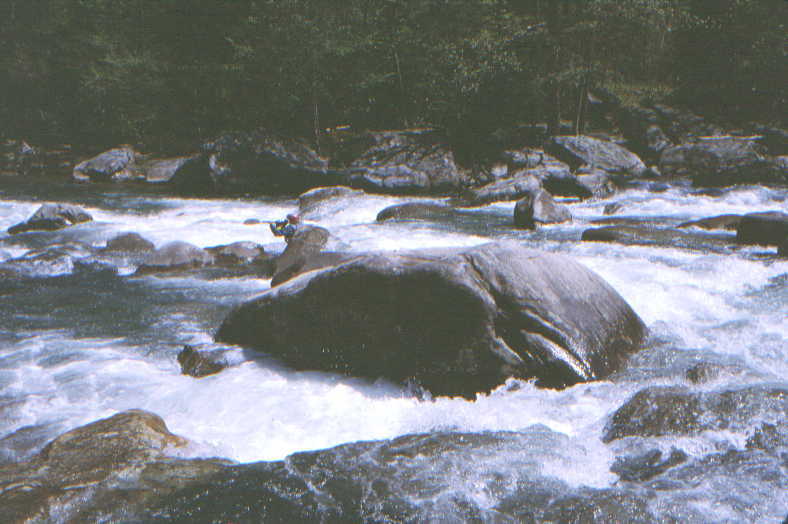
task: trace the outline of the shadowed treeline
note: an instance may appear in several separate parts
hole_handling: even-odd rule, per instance
[[[625,103],[667,99],[709,115],[744,121],[781,119],[786,96],[785,25],[788,9],[784,0],[344,0],[340,3],[299,0],[5,0],[0,7],[0,136],[23,137],[39,142],[66,141],[100,147],[125,142],[143,143],[152,148],[188,147],[199,137],[262,126],[320,141],[322,130],[348,124],[357,129],[431,125],[443,129],[456,143],[473,144],[499,130],[519,123],[571,121],[575,129],[585,126],[588,92],[615,96]]]

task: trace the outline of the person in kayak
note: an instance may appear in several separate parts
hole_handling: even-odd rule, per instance
[[[300,217],[295,214],[288,214],[285,220],[272,222],[269,224],[272,233],[276,236],[283,236],[286,242],[289,242],[297,230],[297,227],[300,221]]]

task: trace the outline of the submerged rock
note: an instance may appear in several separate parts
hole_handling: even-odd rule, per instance
[[[200,351],[187,344],[179,353],[177,357],[178,362],[181,367],[182,374],[191,376],[198,378],[218,373],[229,366],[225,358],[225,350]]]
[[[214,262],[214,256],[203,249],[183,241],[175,241],[164,245],[149,255],[139,267],[135,274],[139,275],[160,272],[175,271],[179,270],[199,268],[210,264]]]
[[[92,221],[92,216],[79,207],[69,204],[44,204],[26,221],[15,225],[8,228],[8,233],[12,235],[29,231],[48,231],[61,229],[76,224]]]
[[[714,430],[747,431],[757,422],[782,423],[788,416],[788,390],[779,387],[759,386],[750,386],[745,388],[710,392],[698,392],[676,387],[650,387],[640,391],[615,412],[606,428],[603,440],[607,442],[629,436],[649,437],[671,435],[697,435],[703,431]]]
[[[684,222],[676,227],[681,228],[694,227],[708,230],[717,229],[736,230],[742,218],[742,215],[730,214],[721,215]]]
[[[434,394],[472,397],[478,392],[491,390],[509,377],[536,378],[545,386],[558,387],[603,377],[619,367],[628,354],[638,349],[646,330],[641,320],[619,295],[597,275],[566,257],[528,249],[512,241],[463,250],[428,250],[409,253],[356,255],[351,260],[272,289],[237,309],[226,318],[216,336],[217,340],[259,349],[277,357],[297,369],[324,370],[371,378],[384,377],[399,383],[414,380]]]
[[[581,241],[590,241],[613,242],[628,245],[651,245],[727,253],[735,242],[735,237],[730,235],[701,232],[691,232],[645,226],[619,225],[614,225],[584,230],[581,236]]]
[[[246,241],[243,241],[225,245],[210,247],[204,249],[214,257],[214,263],[226,266],[250,264],[261,262],[270,258],[265,252],[264,247],[254,242]]]
[[[736,229],[737,230],[736,241],[747,244],[776,245],[783,243],[788,236],[788,214],[780,212],[764,212],[760,213],[752,213],[744,215],[741,219]]]
[[[103,250],[105,252],[136,253],[145,253],[155,250],[155,245],[150,241],[138,234],[133,232],[120,234],[110,239]]]
[[[560,205],[555,202],[550,194],[543,190],[539,190],[527,194],[521,199],[517,203],[514,210],[514,223],[517,228],[534,229],[537,223],[542,224],[562,223],[563,222],[571,221],[572,217],[570,212],[567,207]]]
[[[687,460],[688,456],[684,451],[675,448],[672,448],[669,456],[663,460],[663,456],[660,450],[654,449],[640,455],[629,457],[622,457],[618,458],[611,468],[611,471],[619,475],[620,480],[640,482],[648,480],[662,473],[675,466],[683,463]]]
[[[451,206],[444,204],[413,202],[409,202],[388,207],[379,212],[376,218],[376,222],[383,222],[389,220],[430,220],[444,218],[453,216],[458,212]]]

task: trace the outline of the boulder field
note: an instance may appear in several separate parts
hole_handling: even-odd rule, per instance
[[[503,383],[508,377],[535,378],[542,386],[559,387],[601,378],[616,370],[629,354],[638,350],[645,334],[644,323],[616,291],[597,275],[568,257],[529,249],[515,242],[498,242],[463,250],[429,250],[392,254],[362,254],[307,273],[275,287],[231,312],[216,333],[216,340],[249,347],[271,354],[296,369],[322,370],[375,379],[381,377],[400,383],[413,381],[434,394],[472,398]]]

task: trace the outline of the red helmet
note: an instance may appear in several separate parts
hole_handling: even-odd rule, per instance
[[[300,222],[300,217],[296,214],[288,214],[286,217],[288,221],[292,224],[296,224]]]

